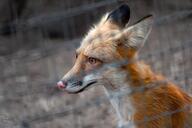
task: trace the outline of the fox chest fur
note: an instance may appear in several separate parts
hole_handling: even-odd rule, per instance
[[[118,121],[118,127],[121,127],[119,128],[126,126],[132,128],[133,128],[134,124],[133,123],[132,117],[134,113],[134,109],[131,102],[130,98],[127,96],[123,96],[123,92],[124,93],[129,93],[129,89],[125,89],[128,91],[125,92],[124,89],[126,88],[122,88],[122,91],[121,89],[117,91],[117,90],[114,92],[104,87],[105,92],[113,107],[115,111],[118,118],[117,117]]]

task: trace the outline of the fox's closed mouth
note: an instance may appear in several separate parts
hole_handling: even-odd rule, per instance
[[[98,81],[93,81],[89,83],[89,85],[88,83],[86,87],[90,86],[91,85],[96,83]]]
[[[90,82],[84,86],[84,87],[79,90],[75,92],[67,92],[69,93],[73,93],[73,94],[82,92],[83,91],[90,86],[96,83],[97,83],[97,81],[94,81]]]

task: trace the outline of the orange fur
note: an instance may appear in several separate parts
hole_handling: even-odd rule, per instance
[[[101,68],[105,64],[116,62],[123,60],[128,60],[128,64],[121,67],[118,67],[114,70],[113,68],[103,72],[98,76],[104,76],[105,78],[109,78],[110,84],[104,86],[111,92],[119,88],[121,89],[121,86],[125,85],[132,89],[143,88],[141,91],[135,91],[130,97],[126,97],[129,102],[129,98],[133,107],[134,108],[133,119],[137,128],[184,128],[187,123],[190,109],[185,107],[192,104],[192,98],[179,88],[175,85],[162,76],[154,73],[149,66],[142,62],[137,60],[138,50],[143,46],[144,42],[148,35],[151,29],[152,20],[152,16],[145,17],[136,24],[130,27],[120,28],[118,26],[107,20],[107,14],[101,21],[98,25],[91,29],[87,35],[82,42],[80,47],[77,50],[78,56],[74,66],[63,78],[64,82],[71,79],[77,78],[76,76],[83,72],[85,76],[81,77],[83,82],[85,82],[84,86],[92,84],[88,82],[96,79],[89,76],[88,72],[89,73],[96,70]],[[80,89],[73,91],[73,84],[68,81],[67,87],[70,87],[70,83],[72,85],[71,88],[67,88],[68,90],[73,92],[78,93],[83,85],[75,87]],[[120,119],[124,118],[120,115],[119,100],[114,106],[116,107],[118,115]],[[94,63],[90,62],[89,59],[90,58],[94,59]],[[88,77],[85,79],[82,77]]]
[[[164,128],[162,127],[171,128],[184,128],[185,124],[186,124],[187,116],[189,112],[185,107],[191,104],[192,100],[189,96],[176,86],[172,83],[168,82],[161,85],[161,84],[143,91],[134,93],[131,97],[135,110],[134,119],[135,123],[137,126],[137,128]],[[131,84],[129,84],[133,87],[144,86],[151,86],[149,85],[166,79],[162,77],[162,76],[154,74],[149,67],[149,66],[141,62],[135,62],[131,64],[128,64],[126,69],[129,74],[130,74],[131,78]],[[179,112],[174,112],[177,111]]]

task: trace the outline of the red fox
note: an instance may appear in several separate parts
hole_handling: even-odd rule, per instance
[[[76,51],[76,61],[72,69],[57,83],[57,87],[62,90],[72,93],[79,93],[92,86],[104,85],[105,91],[116,111],[119,120],[118,127],[122,128],[126,127],[137,128],[192,128],[188,122],[189,116],[191,109],[192,98],[178,87],[164,77],[158,74],[155,74],[148,65],[137,59],[139,52],[148,36],[151,30],[153,22],[153,16],[149,15],[143,18],[131,26],[128,26],[128,22],[130,17],[130,7],[126,4],[124,4],[111,12],[106,14],[99,23],[94,26],[88,33],[83,40],[80,46]],[[116,95],[119,92],[125,92],[129,92],[122,96]],[[123,63],[116,64],[121,61]]]

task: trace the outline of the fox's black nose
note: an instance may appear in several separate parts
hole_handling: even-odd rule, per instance
[[[67,82],[62,80],[58,82],[57,83],[57,88],[62,89],[66,88],[67,84]]]

